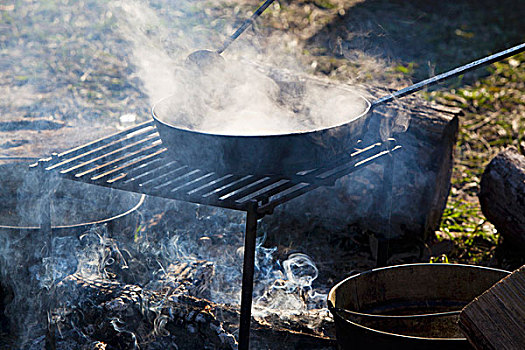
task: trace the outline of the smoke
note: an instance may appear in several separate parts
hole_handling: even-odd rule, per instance
[[[75,349],[81,344],[97,340],[90,330],[97,328],[78,316],[92,308],[100,308],[85,284],[90,283],[101,289],[94,289],[100,293],[116,286],[140,290],[142,314],[155,314],[153,334],[160,338],[166,336],[166,322],[174,320],[162,313],[163,302],[148,299],[148,293],[170,290],[172,295],[178,294],[207,299],[217,303],[234,306],[239,304],[242,276],[244,217],[242,213],[200,206],[185,205],[172,202],[162,206],[161,213],[147,209],[141,214],[145,218],[139,225],[120,231],[99,225],[87,230],[63,230],[61,236],[55,230],[49,237],[36,230],[29,230],[30,235],[15,236],[13,230],[0,231],[1,279],[14,290],[14,300],[6,306],[6,314],[16,330],[16,348],[37,349],[44,345],[47,322],[56,328],[59,349]],[[255,283],[254,290],[254,317],[261,319],[277,314],[282,319],[322,311],[327,314],[325,304],[326,290],[313,287],[319,273],[312,260],[304,254],[292,254],[279,261],[276,247],[268,248],[264,246],[266,235],[257,238]],[[145,340],[141,329],[118,319],[111,319],[115,332],[126,336],[138,346]],[[158,227],[144,220],[159,215],[164,216],[169,225]],[[217,329],[218,335],[224,342],[234,344],[230,334],[218,324]],[[23,199],[28,197],[27,189],[36,187],[37,177],[27,176]],[[108,199],[103,195],[101,201],[87,201],[95,212],[106,205]],[[71,206],[71,199],[53,198],[55,208]],[[115,310],[126,306],[116,299],[105,304],[104,308]],[[315,327],[317,320],[312,316],[311,327]],[[92,196],[98,191],[89,191],[85,198]],[[66,219],[57,212],[55,220]],[[54,195],[62,191],[51,186]],[[28,215],[28,211],[24,209],[18,215]]]
[[[152,313],[156,315],[151,332],[157,337],[169,336],[165,325],[176,316],[168,316],[162,313],[164,302],[148,298],[149,292],[166,291],[166,301],[172,295],[179,297],[184,295],[207,299],[224,305],[239,305],[242,276],[244,218],[240,214],[214,208],[197,207],[198,214],[190,221],[193,207],[173,205],[180,217],[169,221],[174,228],[168,231],[152,227],[143,222],[134,236],[108,231],[105,226],[95,227],[78,236],[53,237],[50,251],[30,264],[27,285],[17,288],[17,292],[27,290],[20,297],[28,297],[30,291],[39,290],[42,295],[34,299],[39,305],[23,302],[29,308],[22,318],[27,321],[30,310],[45,311],[39,317],[40,325],[46,324],[46,317],[57,329],[61,349],[72,349],[79,345],[73,339],[82,343],[97,340],[87,330],[97,325],[85,324],[89,318],[79,319],[75,314],[90,313],[89,307],[100,308],[93,295],[84,285],[90,283],[96,286],[95,293],[103,293],[107,290],[115,287],[140,290],[142,314]],[[256,254],[253,316],[260,320],[277,315],[281,320],[307,315],[323,313],[327,315],[325,290],[313,287],[318,275],[317,267],[306,254],[295,253],[280,261],[276,256],[277,248],[267,248],[263,245],[266,238],[264,234],[257,239]],[[117,318],[109,320],[116,333],[127,335],[137,349],[144,340],[143,330]],[[39,327],[37,333],[24,335],[27,348],[39,348],[44,342],[43,328]],[[104,308],[111,310],[125,310],[126,304],[119,298],[104,303]],[[218,325],[219,337],[225,337],[226,342],[233,344],[228,333]],[[313,328],[324,319],[310,316],[308,326]],[[21,309],[19,304],[12,304],[10,314]]]
[[[137,74],[144,83],[152,104],[167,96],[171,96],[156,107],[155,113],[160,119],[178,127],[210,133],[230,135],[249,135],[282,134],[314,130],[342,124],[352,120],[364,111],[366,104],[354,88],[336,86],[327,82],[317,81],[298,76],[270,70],[252,62],[262,58],[257,48],[244,41],[227,49],[225,60],[218,58],[210,64],[191,67],[186,58],[191,52],[202,49],[214,50],[218,41],[205,43],[192,32],[193,13],[184,13],[185,1],[169,11],[180,11],[175,21],[189,24],[181,28],[177,25],[160,26],[162,20],[147,4],[138,1],[112,2],[118,20],[120,33],[133,44],[133,55],[138,69]],[[293,56],[279,46],[265,52],[264,62],[285,62],[296,69],[304,71],[299,62],[291,63]],[[171,35],[173,39],[162,41]],[[178,28],[178,32],[174,33],[174,27]]]
[[[131,42],[134,60],[136,64],[137,71],[136,73],[143,83],[146,92],[150,98],[150,101],[156,101],[174,92],[173,80],[175,79],[174,72],[174,64],[173,60],[162,48],[160,40],[164,36],[169,34],[159,25],[162,21],[155,12],[145,3],[137,1],[115,1],[108,4],[118,21],[118,30],[125,39]]]
[[[229,305],[237,305],[240,300],[242,273],[244,217],[237,213],[228,215],[226,211],[214,208],[209,210],[210,215],[197,218],[190,229],[180,226],[163,239],[153,235],[149,239],[139,240],[140,244],[148,247],[148,251],[141,250],[143,255],[150,255],[158,264],[153,274],[155,278],[146,285],[151,289],[160,289],[166,285],[180,283],[180,278],[185,267],[202,269],[198,274],[208,274],[208,281],[204,278],[198,278],[203,284],[191,286],[195,296],[208,298],[214,302]],[[292,254],[281,262],[276,256],[277,247],[264,247],[266,236],[264,230],[258,230],[263,232],[262,236],[258,237],[256,247],[254,298],[254,315],[263,317],[268,314],[294,315],[312,309],[325,308],[325,295],[320,290],[314,291],[313,284],[318,276],[318,270],[313,261],[305,254]],[[173,275],[173,269],[177,269],[178,273]]]
[[[43,177],[36,171],[29,171],[27,162],[0,166],[0,186],[2,190],[0,205],[0,279],[2,286],[7,288],[10,298],[2,311],[6,321],[1,330],[8,329],[10,336],[6,341],[14,341],[8,348],[31,349],[44,339],[48,316],[56,305],[55,293],[57,285],[71,274],[80,273],[86,276],[100,275],[112,261],[106,258],[109,245],[106,232],[102,225],[97,226],[100,231],[94,239],[92,231],[84,232],[90,223],[108,219],[128,210],[137,205],[140,196],[69,181],[58,181],[48,176]],[[50,204],[50,213],[51,225],[55,227],[51,232],[40,230],[42,208],[48,200]],[[119,224],[131,226],[133,221],[123,217]],[[94,240],[98,242],[102,240],[105,244],[94,244],[85,242]]]

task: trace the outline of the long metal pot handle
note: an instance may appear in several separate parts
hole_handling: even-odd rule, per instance
[[[373,101],[371,105],[371,109],[379,105],[387,103],[418,91],[426,87],[434,85],[442,81],[480,67],[486,65],[491,64],[519,53],[525,51],[525,43],[523,43],[503,51],[475,61],[457,68],[422,81]]]
[[[216,52],[220,54],[229,47],[231,43],[235,40],[245,31],[247,27],[251,25],[266,9],[268,7],[275,1],[273,0],[266,0],[252,15],[250,18],[246,19],[240,27],[230,36]]]

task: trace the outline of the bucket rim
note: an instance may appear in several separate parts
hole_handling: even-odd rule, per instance
[[[327,302],[330,312],[335,313],[341,312],[340,311],[331,300],[335,301],[335,294],[337,290],[342,285],[353,279],[355,279],[374,273],[382,271],[402,268],[419,267],[453,267],[474,268],[480,270],[484,270],[498,272],[509,274],[512,272],[506,270],[482,266],[466,264],[433,263],[432,263],[415,263],[411,264],[401,264],[377,268],[358,273],[348,277],[341,281],[331,288],[327,296]],[[380,318],[404,318],[427,317],[444,316],[458,314],[462,311],[458,310],[443,312],[408,315],[383,315],[362,313],[355,311],[343,309],[346,312],[357,315],[362,316]],[[347,320],[340,316],[343,320]]]

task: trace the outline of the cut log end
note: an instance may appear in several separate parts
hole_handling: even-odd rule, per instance
[[[481,180],[480,187],[479,199],[481,206],[482,212],[504,238],[524,250],[525,250],[525,156],[521,155],[514,147],[509,147],[497,155],[489,164],[486,168]]]
[[[525,307],[523,301],[525,297],[525,266],[523,266],[496,284],[465,307],[460,314],[459,326],[469,341],[476,349],[491,350],[520,350],[525,348]]]

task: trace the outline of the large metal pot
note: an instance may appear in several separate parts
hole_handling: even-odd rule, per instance
[[[0,194],[0,235],[5,233],[8,237],[14,235],[39,235],[42,198],[43,193],[49,193],[51,197],[51,229],[55,235],[71,235],[82,232],[92,227],[107,224],[119,230],[133,230],[132,226],[136,226],[138,217],[129,214],[136,213],[145,200],[145,196],[66,180],[62,180],[49,184],[48,188],[42,188],[38,172],[28,172],[28,163],[24,162],[0,165],[0,186],[2,190]]]
[[[367,128],[367,124],[370,117],[371,104],[365,97],[349,91],[344,92],[353,95],[355,99],[362,102],[363,108],[361,112],[351,120],[341,124],[321,129],[302,132],[252,136],[236,135],[221,135],[195,131],[173,126],[166,122],[162,116],[163,105],[170,103],[170,97],[164,99],[154,106],[152,113],[162,141],[172,155],[183,163],[192,165],[203,169],[221,172],[229,172],[237,174],[256,174],[260,175],[293,174],[299,171],[314,168],[336,157],[347,150],[359,140]],[[312,80],[308,83],[323,85],[323,83]],[[341,86],[334,88],[344,90]]]
[[[267,175],[292,175],[300,171],[316,168],[348,151],[366,132],[371,113],[374,107],[415,92],[446,79],[462,74],[469,70],[500,60],[525,50],[525,43],[423,81],[372,102],[362,97],[363,107],[362,111],[342,124],[305,132],[282,134],[250,136],[220,135],[182,128],[168,123],[160,111],[169,98],[161,101],[153,107],[152,114],[162,141],[172,156],[184,164],[220,173]]]

